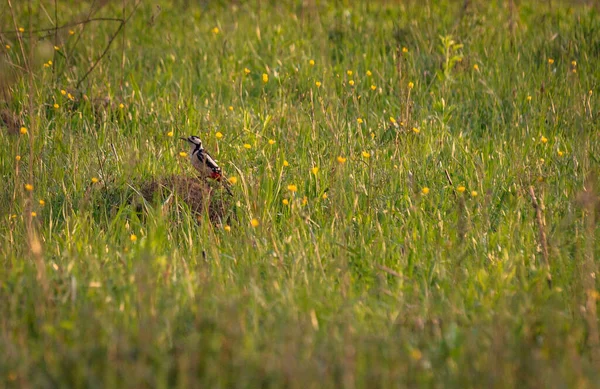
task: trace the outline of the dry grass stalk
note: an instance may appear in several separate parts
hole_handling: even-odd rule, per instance
[[[587,189],[579,195],[579,202],[583,206],[585,213],[586,241],[585,257],[583,269],[583,282],[586,298],[584,314],[588,329],[587,342],[591,350],[591,354],[593,362],[597,367],[600,367],[600,336],[598,328],[597,303],[599,295],[596,289],[595,281],[596,275],[596,268],[594,258],[596,221],[595,216],[598,197],[595,192],[594,177],[588,177],[585,187]]]
[[[545,230],[545,221],[543,215],[543,203],[536,196],[533,186],[529,186],[529,192],[533,207],[536,212],[536,222],[538,229],[538,234],[539,244],[541,248],[544,264],[547,270],[547,281],[550,288],[552,287],[552,276],[550,270],[550,264],[548,247],[547,238]]]

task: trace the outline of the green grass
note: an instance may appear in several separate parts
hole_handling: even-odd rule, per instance
[[[1,33],[3,69],[32,69],[9,83],[2,77],[10,93],[1,106],[19,114],[29,132],[23,136],[0,129],[0,386],[15,387],[600,387],[600,347],[592,336],[597,329],[595,275],[599,253],[594,213],[600,142],[598,137],[600,57],[600,13],[590,7],[565,3],[522,1],[513,9],[503,2],[473,1],[464,14],[459,3],[333,2],[312,7],[303,2],[243,5],[161,1],[142,4],[76,93],[74,87],[104,49],[119,23],[97,22],[60,32],[59,51],[43,50],[57,43],[38,39],[30,54],[29,29],[52,28],[54,1],[13,4],[14,24],[8,4],[0,6],[3,27],[24,26],[22,45],[13,33]],[[198,134],[229,176],[237,178],[230,218],[222,224],[195,217],[183,201],[144,203],[139,192],[146,182],[175,174],[194,175],[180,151],[189,151],[177,137]],[[549,289],[530,186],[542,203],[552,284]],[[84,5],[58,4],[60,26],[89,9]],[[123,17],[121,1],[102,8],[95,17]],[[94,98],[111,97],[106,109],[94,110]],[[60,89],[74,93],[76,105]]]

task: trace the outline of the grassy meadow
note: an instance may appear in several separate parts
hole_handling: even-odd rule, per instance
[[[600,91],[600,11],[581,2],[537,1],[336,1],[124,1],[68,2],[12,0],[0,4],[0,387],[29,388],[80,387],[281,387],[304,388],[339,387],[497,387],[600,388],[600,340],[598,326],[597,245]],[[229,197],[218,182],[207,183],[199,212],[179,190],[144,197],[144,189],[168,179],[196,180],[183,137],[198,135],[222,167],[235,196]],[[221,205],[215,215],[205,211],[217,201]]]

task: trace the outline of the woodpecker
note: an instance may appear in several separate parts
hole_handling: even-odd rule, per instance
[[[186,138],[182,137],[181,140],[184,140],[190,143],[191,150],[190,155],[191,162],[194,168],[199,172],[202,179],[210,178],[222,183],[229,194],[233,195],[226,181],[222,180],[223,176],[222,170],[217,163],[206,151],[203,147],[201,139],[198,137],[193,135]]]

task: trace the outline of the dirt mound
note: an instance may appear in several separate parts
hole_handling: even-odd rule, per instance
[[[222,188],[218,187],[219,184],[212,185],[195,177],[179,176],[174,175],[144,183],[141,188],[141,193],[145,200],[151,202],[158,199],[162,202],[171,202],[174,194],[181,201],[187,204],[191,211],[199,218],[207,212],[210,220],[214,223],[225,223],[232,215],[232,210],[233,198]]]
[[[0,127],[5,127],[8,133],[14,135],[18,134],[20,129],[22,125],[21,121],[17,115],[12,112],[8,109],[0,109]]]

